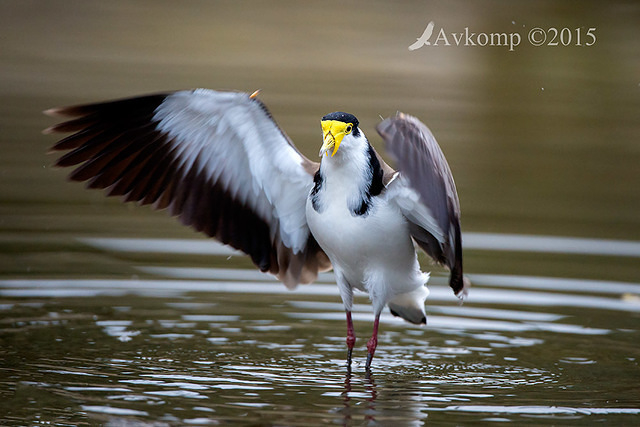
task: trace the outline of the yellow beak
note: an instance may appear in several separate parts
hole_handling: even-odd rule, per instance
[[[328,156],[328,151],[333,147],[333,151],[331,157],[336,153],[345,134],[345,130],[349,124],[340,121],[332,120],[326,120],[321,122],[323,134],[323,144],[319,153],[320,158],[325,152]]]

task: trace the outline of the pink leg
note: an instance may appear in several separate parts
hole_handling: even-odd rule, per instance
[[[353,348],[355,344],[356,340],[352,319],[351,311],[346,311],[347,323],[347,338],[346,340],[348,348],[348,355],[347,362],[348,366],[351,366],[352,354]]]
[[[379,321],[380,313],[375,318],[372,335],[367,345],[368,352],[366,366],[366,370],[370,369],[371,364],[377,345],[377,337],[378,333]]]

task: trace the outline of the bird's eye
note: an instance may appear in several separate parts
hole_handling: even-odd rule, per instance
[[[350,134],[352,132],[353,126],[352,124],[348,124],[346,128],[345,129],[345,134]]]

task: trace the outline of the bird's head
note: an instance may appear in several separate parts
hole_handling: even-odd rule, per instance
[[[358,127],[359,123],[357,118],[351,114],[342,112],[334,112],[324,116],[321,121],[323,136],[323,144],[319,153],[321,157],[326,154],[332,157],[335,155],[341,145],[343,146],[343,151],[350,149],[358,143],[361,139],[367,141]]]

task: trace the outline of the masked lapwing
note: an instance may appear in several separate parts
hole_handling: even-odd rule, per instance
[[[289,289],[315,280],[319,272],[333,269],[346,312],[349,367],[356,339],[351,316],[354,289],[369,293],[375,319],[366,364],[369,370],[376,347],[380,314],[387,305],[392,314],[415,324],[424,324],[428,274],[421,271],[416,252],[416,244],[434,260],[450,269],[450,286],[460,299],[467,295],[468,282],[463,276],[459,202],[451,171],[440,148],[428,128],[415,117],[400,113],[379,123],[377,129],[399,170],[392,169],[370,145],[356,117],[340,111],[325,115],[321,121],[323,139],[318,164],[301,154],[274,120],[263,103],[253,94],[196,89],[137,97],[94,104],[57,108],[46,111],[48,115],[67,117],[67,121],[48,128],[45,132],[72,132],[52,147],[56,151],[69,151],[57,160],[56,166],[75,167],[69,179],[88,182],[88,187],[105,189],[108,196],[121,196],[123,200],[167,210],[183,223],[247,254],[260,270],[277,276]]]

